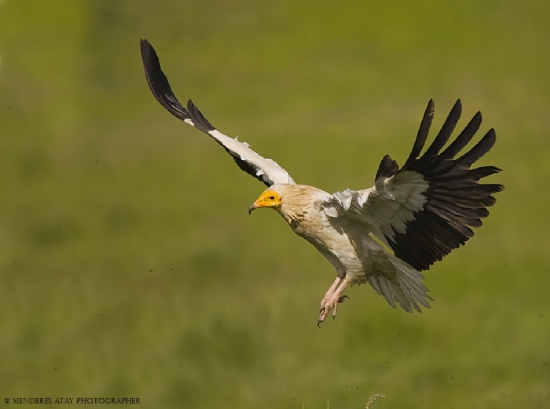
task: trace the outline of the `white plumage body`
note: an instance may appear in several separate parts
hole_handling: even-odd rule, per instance
[[[427,294],[428,290],[422,283],[423,275],[404,262],[386,251],[384,247],[375,240],[377,229],[366,220],[377,220],[376,215],[371,215],[356,208],[355,217],[338,217],[331,205],[337,196],[308,185],[273,185],[268,189],[280,194],[283,200],[279,211],[295,233],[309,242],[336,268],[338,277],[348,279],[351,284],[362,284],[367,282],[395,308],[397,304],[410,313],[413,309],[420,311],[419,303],[426,307],[430,307],[425,298],[430,298]],[[350,208],[353,202],[349,201],[346,205]]]

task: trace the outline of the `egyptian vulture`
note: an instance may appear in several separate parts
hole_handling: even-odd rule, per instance
[[[482,119],[479,111],[459,135],[442,151],[449,140],[461,115],[461,101],[456,102],[434,141],[420,157],[434,116],[434,102],[430,100],[425,111],[411,152],[402,168],[388,155],[384,156],[375,175],[373,187],[361,190],[348,189],[331,194],[315,187],[296,183],[286,170],[270,159],[264,158],[250,148],[248,144],[224,135],[213,126],[189,99],[186,108],[182,106],[172,91],[168,81],[161,69],[157,54],[148,40],[141,40],[141,53],[146,77],[150,90],[161,105],[177,118],[207,134],[222,146],[242,170],[264,183],[268,187],[249,208],[249,213],[258,208],[272,208],[280,214],[296,234],[311,243],[336,269],[336,278],[322,299],[318,324],[323,322],[332,309],[334,319],[339,303],[348,297],[342,294],[348,285],[368,283],[394,308],[398,305],[407,312],[421,311],[421,307],[429,308],[430,297],[421,272],[466,242],[473,234],[472,227],[480,227],[495,199],[492,195],[504,188],[499,184],[480,184],[481,179],[501,171],[495,166],[484,166],[472,169],[472,165],[492,148],[496,140],[495,130],[490,129],[480,141],[468,151],[458,156],[478,131]]]

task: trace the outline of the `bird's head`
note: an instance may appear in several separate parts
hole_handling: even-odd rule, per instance
[[[273,208],[279,211],[282,204],[282,198],[279,193],[272,189],[266,189],[260,196],[248,209],[249,214],[254,210],[260,208]]]

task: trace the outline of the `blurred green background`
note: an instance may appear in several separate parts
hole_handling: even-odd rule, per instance
[[[550,165],[550,3],[546,1],[434,1],[369,2],[301,1],[54,0],[49,2],[5,0],[0,3],[0,346],[0,397],[139,397],[143,407],[184,408],[327,408],[362,408],[374,392],[388,395],[373,408],[545,408],[550,400],[550,255],[549,189]],[[436,99],[435,128],[440,126],[457,97],[464,101],[462,127],[478,109],[485,115],[481,133],[495,126],[499,141],[482,164],[495,164],[506,170],[489,181],[506,185],[484,226],[468,244],[428,270],[426,282],[435,301],[426,313],[411,315],[391,309],[369,286],[353,287],[336,320],[316,328],[319,301],[336,274],[330,264],[311,246],[296,236],[274,212],[264,211],[248,216],[246,210],[264,186],[242,172],[213,141],[170,116],[152,97],[145,82],[139,51],[139,38],[148,38],[156,48],[175,92],[183,102],[191,97],[218,129],[248,142],[262,154],[274,158],[298,180],[330,191],[371,187],[380,158],[388,152],[402,164],[409,152],[428,98]]]

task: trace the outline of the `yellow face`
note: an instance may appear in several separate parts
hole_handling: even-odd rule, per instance
[[[282,199],[279,193],[269,189],[266,189],[260,196],[249,208],[249,215],[253,210],[264,207],[269,208],[274,208],[276,209],[280,207],[282,202]]]

